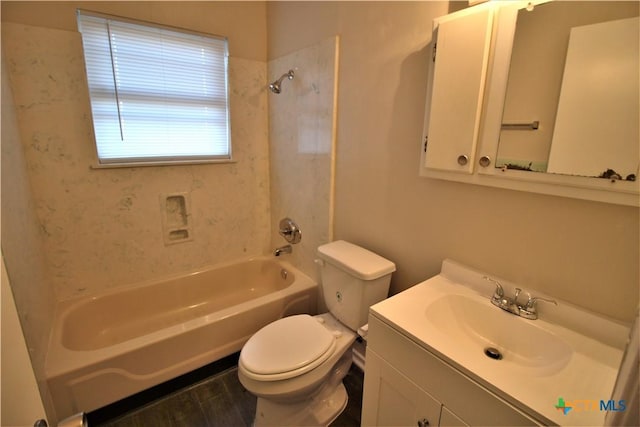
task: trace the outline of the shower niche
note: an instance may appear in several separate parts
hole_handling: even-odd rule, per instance
[[[188,193],[175,193],[171,194],[164,194],[160,196],[160,201],[163,224],[163,237],[165,245],[185,242],[193,240],[193,236],[191,223],[190,206],[190,198]]]

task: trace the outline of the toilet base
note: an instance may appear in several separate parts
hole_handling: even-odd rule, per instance
[[[254,422],[254,427],[265,426],[327,426],[337,418],[345,409],[348,401],[348,396],[342,380],[339,385],[332,389],[328,387],[309,399],[293,404],[286,404],[270,401],[259,397],[257,401],[256,416]]]

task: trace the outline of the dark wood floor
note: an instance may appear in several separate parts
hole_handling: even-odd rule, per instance
[[[175,426],[186,427],[251,426],[256,406],[256,398],[244,389],[237,378],[237,354],[221,361],[172,381],[88,414],[89,427],[148,427]],[[353,364],[344,382],[349,398],[348,405],[344,412],[335,420],[332,426],[360,426],[360,416],[362,400],[363,372]]]

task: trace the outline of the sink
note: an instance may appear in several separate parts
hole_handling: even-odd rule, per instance
[[[573,350],[562,338],[540,327],[536,321],[527,320],[511,314],[492,305],[489,300],[478,295],[446,294],[428,304],[425,311],[427,322],[447,340],[464,349],[470,358],[486,358],[496,363],[496,368],[520,368],[528,370],[534,370],[537,375],[549,375],[562,369],[571,358]]]
[[[555,408],[560,396],[570,402],[576,399],[610,399],[629,331],[629,326],[572,305],[567,301],[558,300],[558,305],[544,305],[537,320],[525,319],[494,306],[490,301],[496,287],[486,280],[487,273],[475,270],[451,260],[444,260],[440,274],[417,284],[371,307],[370,316],[387,325],[441,361],[446,367],[462,373],[466,377],[545,425],[604,425],[605,411],[573,410],[569,415]],[[504,287],[505,295],[514,296],[516,287],[522,288],[523,292],[547,298],[551,296],[497,277]],[[436,367],[430,365],[429,369],[416,370],[415,375],[443,380],[434,373]],[[374,342],[377,334],[371,329],[369,338]],[[457,395],[453,393],[446,398],[455,399]],[[443,385],[442,392],[451,388]],[[490,348],[489,357],[484,352]]]

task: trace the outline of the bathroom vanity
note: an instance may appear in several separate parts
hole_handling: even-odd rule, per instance
[[[531,320],[509,313],[490,303],[497,279],[486,280],[487,275],[446,259],[440,274],[371,307],[370,315],[362,416],[362,425],[455,425],[603,425],[606,411],[600,409],[600,401],[609,402],[628,334],[627,326],[559,301],[557,306],[539,303],[539,319]],[[505,295],[515,295],[515,285],[500,279]],[[533,290],[524,289],[518,301],[527,302],[527,293],[542,297]]]

